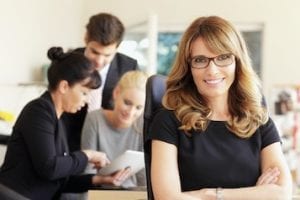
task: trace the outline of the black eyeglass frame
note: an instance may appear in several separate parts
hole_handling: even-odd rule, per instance
[[[230,53],[225,53],[227,54],[221,54],[217,56],[213,57],[199,56],[195,56],[189,59],[189,64],[192,68],[199,69],[203,69],[208,67],[211,61],[213,61],[216,66],[221,67],[226,67],[232,64],[235,58],[234,54]],[[193,62],[194,59],[199,58],[201,58],[199,57],[208,59],[208,61],[206,65],[207,66],[201,67],[197,67],[193,66],[192,62]],[[216,63],[216,59],[221,57],[223,56],[230,56],[231,60],[231,63],[229,63],[225,65],[220,65]]]

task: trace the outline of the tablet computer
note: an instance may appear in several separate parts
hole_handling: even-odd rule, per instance
[[[144,153],[140,151],[128,150],[126,151],[111,162],[111,163],[104,167],[100,169],[98,173],[101,175],[109,175],[127,167],[131,167],[131,174],[134,174],[144,168]]]

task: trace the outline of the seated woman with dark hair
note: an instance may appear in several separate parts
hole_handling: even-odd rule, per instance
[[[74,113],[79,110],[85,105],[89,91],[100,86],[101,80],[97,71],[95,71],[90,61],[81,54],[75,53],[64,53],[62,49],[53,47],[48,52],[48,56],[52,62],[48,71],[48,90],[40,97],[28,103],[23,109],[14,126],[11,138],[9,142],[3,166],[0,171],[0,185],[9,190],[12,190],[29,199],[57,199],[62,192],[82,192],[93,186],[101,183],[101,176],[89,174],[85,175],[80,175],[89,162],[97,168],[104,167],[109,161],[104,153],[99,152],[92,150],[84,150],[73,152],[69,151],[64,125],[61,120],[62,114],[66,112],[70,113]],[[117,180],[127,170],[123,170],[113,176]],[[5,195],[2,189],[0,194],[1,198]]]

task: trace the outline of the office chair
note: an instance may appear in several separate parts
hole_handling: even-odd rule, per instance
[[[154,199],[152,190],[150,173],[151,159],[151,142],[146,142],[147,136],[149,132],[149,128],[155,115],[162,107],[161,101],[166,89],[165,80],[166,82],[166,76],[160,75],[152,75],[152,76],[148,78],[146,85],[146,98],[144,114],[144,125],[143,129],[144,143],[145,168],[146,172],[147,190],[147,192],[148,200],[152,200]]]
[[[149,132],[149,128],[152,122],[154,117],[158,111],[162,108],[162,98],[165,92],[166,88],[166,83],[165,85],[166,77],[167,76],[159,75],[152,75],[152,76],[148,78],[146,85],[146,98],[144,114],[144,125],[143,129],[144,145],[145,171],[146,170],[147,192],[148,200],[154,200],[151,182],[150,170],[151,162],[151,141],[146,143],[147,139],[147,136]],[[262,105],[266,107],[266,101],[264,96],[263,95],[262,101]]]

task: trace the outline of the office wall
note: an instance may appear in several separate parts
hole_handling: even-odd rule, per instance
[[[237,24],[244,24],[261,23],[264,27],[262,71],[263,87],[265,95],[268,97],[271,88],[274,84],[293,83],[300,83],[300,62],[296,59],[300,57],[300,52],[299,48],[300,44],[300,20],[299,22],[300,14],[299,10],[300,6],[300,1],[296,0],[263,0],[251,0],[246,1],[234,0],[229,0],[225,1],[219,0],[153,0],[149,1],[145,0],[130,0],[126,1],[118,0],[103,1],[95,0],[89,0],[85,7],[84,18],[86,18],[90,15],[102,11],[106,11],[111,12],[120,17],[127,26],[131,26],[147,19],[150,14],[157,14],[158,20],[161,28],[169,24],[173,25],[180,24],[186,25],[195,18],[202,15],[220,15],[232,21]]]
[[[49,62],[46,56],[46,53],[49,47],[55,45],[60,45],[67,48],[76,46],[80,44],[82,39],[81,30],[83,29],[81,19],[83,8],[82,10],[84,0],[30,0],[26,1],[18,0],[0,0],[0,14],[1,12],[0,22],[0,85],[6,85],[15,84],[21,82],[27,82],[40,79],[41,66]]]
[[[195,18],[201,15],[220,15],[238,24],[259,23],[263,24],[264,28],[262,71],[264,91],[267,96],[270,88],[275,84],[286,83],[299,83],[299,70],[298,63],[300,40],[300,11],[300,1],[296,0],[253,0],[249,1],[231,0],[224,1],[220,0],[150,0],[111,0],[107,1],[101,0],[29,0],[25,1],[15,0],[4,1],[0,0],[0,10],[1,14],[0,23],[0,84],[15,84],[21,82],[26,82],[39,79],[41,65],[49,62],[46,56],[47,49],[53,45],[59,45],[69,49],[83,44],[82,38],[84,33],[84,27],[90,15],[103,11],[111,12],[119,16],[127,27],[143,22],[152,14],[157,14],[160,27],[179,24],[184,27]]]

